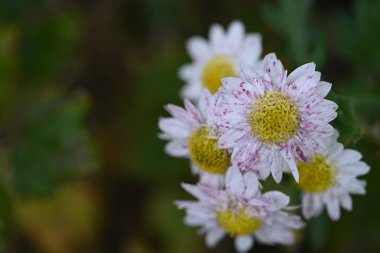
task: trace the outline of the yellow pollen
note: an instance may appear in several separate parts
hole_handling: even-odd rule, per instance
[[[227,149],[222,149],[218,147],[218,138],[215,137],[215,131],[206,127],[201,127],[190,136],[189,141],[189,150],[190,158],[196,167],[206,172],[214,174],[224,174],[228,168],[230,164],[230,154]]]
[[[230,57],[223,55],[217,55],[208,62],[207,62],[203,68],[202,75],[202,80],[203,84],[211,93],[215,93],[221,85],[221,79],[225,77],[232,77],[237,76],[233,63]]]
[[[241,208],[237,213],[227,209],[228,210],[216,212],[216,217],[221,227],[226,230],[227,233],[232,237],[236,236],[240,236],[252,233],[259,229],[261,225],[261,220],[257,218],[248,216],[245,210]]]
[[[310,163],[297,162],[297,166],[299,171],[300,176],[300,180],[298,186],[302,190],[306,192],[313,193],[323,192],[327,190],[334,185],[334,181],[336,173],[335,167],[330,164],[326,163],[324,156],[317,154],[313,155]]]
[[[248,122],[254,135],[258,136],[264,143],[275,143],[277,144],[288,141],[296,132],[298,128],[299,115],[298,106],[284,94],[280,92],[266,92],[251,105],[251,110],[248,117]]]

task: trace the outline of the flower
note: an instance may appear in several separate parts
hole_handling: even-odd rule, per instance
[[[365,189],[366,182],[362,180],[358,180],[357,176],[363,175],[368,173],[370,168],[367,164],[361,161],[362,155],[357,151],[350,149],[344,149],[343,145],[337,142],[338,131],[334,135],[323,140],[324,144],[328,147],[324,152],[312,154],[312,158],[310,163],[297,162],[300,174],[300,181],[298,188],[302,190],[302,212],[305,218],[309,218],[320,215],[326,205],[328,214],[332,220],[338,220],[340,217],[340,206],[347,210],[352,210],[352,200],[349,194],[365,194]]]
[[[238,252],[247,252],[253,245],[255,239],[264,244],[272,245],[277,244],[283,244],[287,245],[293,243],[295,239],[292,229],[300,229],[304,225],[299,216],[289,214],[282,210],[289,204],[289,197],[278,191],[273,191],[261,194],[259,188],[259,182],[256,176],[253,172],[248,172],[244,174],[237,167],[232,167],[227,171],[226,178],[225,189],[217,189],[211,186],[182,184],[183,188],[198,199],[197,201],[176,201],[177,207],[186,209],[185,223],[190,226],[201,226],[201,233],[206,234],[206,246],[213,247],[227,234],[234,238],[235,247]]]
[[[159,121],[159,128],[164,132],[159,136],[163,139],[170,141],[165,147],[166,152],[172,156],[181,157],[186,157],[190,158],[193,171],[197,173],[202,172],[201,182],[214,184],[219,184],[220,179],[213,177],[213,175],[223,176],[230,165],[230,159],[231,155],[229,150],[220,148],[217,144],[219,136],[219,130],[213,121],[216,101],[214,96],[212,96],[208,90],[204,89],[201,94],[198,108],[193,105],[188,99],[184,100],[185,109],[174,105],[169,104],[165,109],[174,117],[168,118],[161,118]]]
[[[187,44],[187,49],[193,61],[192,63],[182,66],[179,71],[179,77],[186,82],[186,86],[182,89],[181,93],[184,98],[187,98],[198,101],[202,88],[207,88],[211,93],[215,93],[221,85],[221,78],[229,76],[237,76],[239,66],[242,64],[252,67],[260,68],[259,58],[262,50],[261,37],[259,34],[245,34],[244,25],[238,21],[234,21],[229,26],[225,33],[223,29],[219,24],[212,25],[209,32],[209,42],[200,37],[194,37],[189,40]]]
[[[300,160],[305,162],[310,161],[311,153],[323,149],[320,143],[320,138],[331,136],[334,131],[333,127],[328,123],[337,116],[336,110],[337,106],[334,102],[324,99],[331,88],[331,84],[320,80],[320,73],[315,70],[315,63],[308,63],[296,69],[288,76],[281,62],[277,59],[275,53],[270,53],[264,59],[264,72],[260,74],[243,67],[240,72],[241,78],[229,77],[222,79],[223,85],[215,96],[221,96],[217,123],[222,131],[219,140],[220,147],[233,149],[232,162],[239,167],[247,167],[246,162],[252,160],[268,160],[270,164],[270,170],[276,182],[280,182],[284,170],[290,169],[297,183],[299,176],[295,160]]]

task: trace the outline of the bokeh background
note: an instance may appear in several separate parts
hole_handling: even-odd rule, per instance
[[[226,27],[232,20],[241,19],[249,32],[259,32],[263,35],[264,54],[275,51],[289,71],[303,63],[315,61],[323,79],[333,83],[333,92],[328,96],[339,104],[339,115],[334,124],[341,132],[340,140],[348,147],[360,150],[372,168],[371,173],[363,178],[368,181],[367,196],[354,196],[354,211],[344,213],[338,222],[332,222],[324,215],[311,221],[294,246],[288,247],[272,247],[256,245],[251,252],[291,252],[378,253],[380,246],[379,179],[380,131],[380,0],[320,0],[248,0],[240,1],[218,0],[92,0],[0,0],[0,252],[21,253],[154,253],[234,252],[231,239],[227,238],[214,249],[207,249],[195,228],[186,227],[182,222],[184,214],[173,205],[173,200],[192,198],[180,188],[179,182],[197,182],[190,174],[188,160],[168,157],[163,150],[164,142],[159,140],[157,123],[159,116],[167,116],[162,105],[169,103],[181,104],[178,94],[183,84],[176,75],[180,65],[190,61],[185,49],[186,39],[193,35],[207,36],[210,25],[217,22]]]

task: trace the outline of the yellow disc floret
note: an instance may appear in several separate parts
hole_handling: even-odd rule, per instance
[[[225,77],[230,77],[237,76],[233,63],[230,57],[223,55],[217,55],[210,60],[204,65],[202,73],[202,80],[203,84],[211,93],[215,93],[222,84],[221,79]]]
[[[302,190],[309,193],[314,193],[323,192],[327,190],[333,186],[336,173],[336,169],[333,165],[326,163],[326,160],[324,156],[317,154],[313,155],[310,163],[297,162],[297,166],[300,174],[300,179],[298,187]]]
[[[261,220],[257,218],[248,216],[244,208],[237,210],[237,212],[233,212],[233,211],[228,209],[223,211],[216,212],[216,217],[220,225],[231,237],[238,236],[246,235],[255,232],[261,225]]]
[[[217,142],[218,142],[217,135],[214,130],[206,127],[201,127],[190,136],[189,141],[189,150],[190,158],[196,167],[206,172],[214,174],[224,174],[228,168],[230,164],[230,154],[227,149],[223,149],[219,148]]]
[[[265,143],[274,143],[279,144],[288,141],[296,132],[298,128],[299,116],[298,106],[284,94],[280,92],[266,92],[253,103],[248,118],[248,122],[254,135],[260,138]]]

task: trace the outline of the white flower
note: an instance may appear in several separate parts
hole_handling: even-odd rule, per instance
[[[201,172],[201,182],[213,185],[220,185],[221,178],[230,166],[230,150],[219,148],[217,144],[219,136],[219,131],[213,120],[215,99],[208,90],[204,89],[201,94],[198,109],[188,99],[184,99],[185,109],[174,105],[168,105],[166,108],[173,118],[161,118],[159,121],[159,126],[163,133],[159,136],[163,139],[169,140],[169,142],[165,147],[166,152],[172,156],[181,157],[186,157],[190,158],[193,171],[197,173]]]
[[[303,227],[303,223],[299,216],[289,214],[281,210],[289,204],[289,197],[280,192],[274,191],[268,192],[262,195],[259,190],[259,182],[255,174],[251,172],[243,174],[237,167],[232,167],[227,171],[226,178],[226,189],[222,190],[203,185],[193,185],[183,184],[184,189],[197,198],[199,201],[177,201],[178,207],[186,209],[186,214],[185,223],[190,226],[201,226],[201,233],[206,234],[206,244],[210,247],[214,246],[227,234],[234,238],[235,243],[235,247],[238,252],[247,252],[253,245],[255,239],[264,244],[272,245],[277,244],[283,244],[287,245],[293,243],[295,239],[292,229],[299,229]]]
[[[221,78],[229,76],[237,76],[239,68],[241,64],[257,68],[260,66],[259,59],[262,49],[260,34],[245,34],[244,25],[238,21],[230,23],[226,33],[220,25],[216,24],[212,25],[209,32],[209,42],[200,37],[194,37],[190,39],[187,44],[187,49],[193,61],[192,63],[182,66],[179,71],[179,76],[186,84],[181,93],[184,98],[187,98],[198,101],[202,88],[207,88],[211,93],[215,93],[221,85]]]
[[[358,180],[357,176],[363,175],[368,173],[370,168],[367,164],[361,161],[362,155],[357,151],[350,149],[344,149],[343,145],[337,142],[338,133],[336,132],[334,135],[323,140],[324,144],[328,147],[326,151],[319,153],[314,153],[310,163],[304,163],[298,162],[298,166],[300,174],[300,182],[298,186],[302,191],[302,212],[305,218],[309,218],[320,215],[326,205],[328,214],[332,220],[338,220],[340,217],[340,206],[347,210],[352,210],[352,200],[350,194],[365,194],[365,188],[366,182],[362,180]]]
[[[330,83],[320,81],[320,73],[315,70],[315,63],[306,64],[296,69],[288,76],[283,66],[274,53],[267,55],[264,59],[264,72],[260,74],[243,67],[241,71],[241,78],[230,77],[222,79],[223,85],[216,95],[221,97],[219,117],[217,122],[222,132],[219,142],[220,147],[227,148],[233,148],[232,159],[234,164],[241,168],[247,166],[246,162],[253,160],[268,160],[270,164],[270,170],[276,182],[281,181],[283,171],[289,168],[298,183],[299,176],[295,160],[310,161],[311,152],[323,150],[319,140],[323,137],[331,136],[335,130],[328,123],[336,117],[336,111],[337,106],[334,102],[324,99],[331,87]]]

